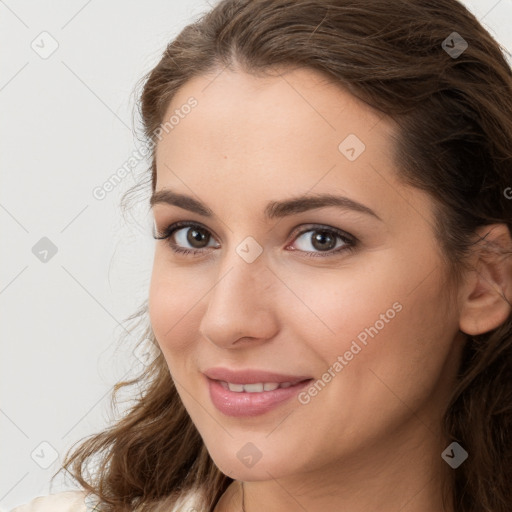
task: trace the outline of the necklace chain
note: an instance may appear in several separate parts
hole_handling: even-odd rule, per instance
[[[245,505],[245,495],[244,486],[244,482],[241,483],[242,491],[242,512],[246,512]]]

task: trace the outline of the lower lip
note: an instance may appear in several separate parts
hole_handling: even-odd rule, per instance
[[[224,388],[219,381],[207,378],[211,400],[217,409],[222,413],[228,416],[236,417],[255,416],[263,414],[275,408],[297,395],[300,390],[309,384],[312,380],[303,381],[287,388],[278,388],[274,390],[253,393],[243,392],[233,392]]]

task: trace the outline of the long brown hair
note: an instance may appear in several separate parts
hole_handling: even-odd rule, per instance
[[[152,146],[152,163],[146,178],[154,192],[156,179],[154,155],[155,134],[176,91],[193,77],[220,71],[235,64],[246,73],[267,74],[277,67],[306,67],[323,73],[373,108],[397,122],[399,129],[395,144],[396,165],[404,182],[429,192],[437,208],[436,235],[444,251],[450,271],[457,281],[477,227],[504,222],[512,232],[512,202],[505,191],[512,186],[512,74],[503,49],[461,3],[451,0],[222,0],[209,12],[187,27],[168,45],[158,65],[146,76],[140,106],[147,140]],[[81,442],[66,459],[64,466],[86,490],[93,492],[103,501],[105,512],[128,510],[154,510],[157,503],[169,505],[194,488],[200,491],[204,499],[202,510],[212,510],[232,479],[221,473],[210,457],[201,438],[181,402],[149,324],[146,303],[131,317],[146,327],[140,338],[152,341],[158,357],[135,379],[117,384],[112,399],[114,403],[118,389],[140,389],[140,394],[134,406],[110,428]],[[468,336],[457,381],[443,424],[446,437],[459,442],[471,456],[453,472],[447,487],[457,512],[509,512],[512,508],[512,363],[512,315],[501,327],[479,336]],[[458,41],[459,34],[468,45],[465,49]],[[96,462],[91,475],[86,467]]]

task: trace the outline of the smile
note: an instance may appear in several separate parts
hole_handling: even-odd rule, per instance
[[[273,391],[279,388],[288,388],[292,386],[297,383],[287,382],[278,383],[274,382],[265,383],[243,384],[237,384],[223,381],[219,381],[222,386],[227,390],[240,393],[242,392],[251,393],[260,393],[264,391]]]
[[[308,377],[302,377],[286,376],[274,373],[255,371],[236,372],[224,369],[215,369],[204,372],[205,381],[212,404],[223,415],[233,417],[253,417],[267,413],[277,408],[297,396],[299,392],[314,379]]]

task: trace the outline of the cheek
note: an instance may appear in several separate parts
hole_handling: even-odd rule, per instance
[[[383,332],[400,314],[401,307],[397,300],[395,276],[390,272],[374,266],[370,271],[370,265],[362,265],[364,271],[354,268],[342,268],[321,276],[313,273],[309,276],[294,277],[294,291],[303,298],[312,314],[305,315],[306,311],[302,307],[301,316],[295,316],[295,326],[300,326],[304,334],[304,340],[315,340],[314,333],[308,328],[312,323],[321,328],[324,335],[324,343],[314,343],[316,350],[331,359],[349,349],[352,341],[357,339],[363,347],[366,340],[371,339],[371,334],[376,332],[373,326],[377,323],[377,330]],[[294,303],[289,301],[289,306]]]
[[[447,302],[439,301],[439,291],[443,284],[438,275],[433,274],[430,284],[412,293],[406,274],[401,283],[395,281],[394,286],[375,288],[378,281],[373,280],[373,289],[360,287],[350,296],[349,288],[339,287],[347,292],[324,309],[324,318],[335,332],[322,344],[317,344],[314,350],[325,364],[324,371],[299,399],[304,408],[299,410],[306,418],[314,418],[317,430],[328,439],[334,432],[346,441],[339,450],[356,449],[370,439],[377,439],[394,431],[407,421],[415,411],[422,417],[437,414],[436,397],[445,376],[452,372],[450,351],[453,337],[453,315],[447,313]],[[315,449],[327,458],[332,455],[332,444],[325,443]]]
[[[423,260],[409,258],[415,265],[402,263],[398,274],[396,262],[380,256],[378,261],[366,266],[367,272],[344,272],[343,279],[333,279],[324,289],[325,293],[320,295],[318,288],[312,287],[309,304],[330,328],[331,332],[324,344],[318,344],[315,349],[332,373],[344,376],[331,381],[336,381],[332,387],[344,395],[348,392],[354,399],[354,404],[376,404],[396,400],[395,393],[413,403],[424,399],[438,382],[450,357],[457,328],[457,316],[450,303],[442,292],[446,284],[440,265],[433,252],[430,256],[425,250]]]
[[[184,354],[190,351],[192,330],[190,324],[200,306],[199,302],[206,292],[197,286],[197,279],[192,279],[178,269],[174,269],[163,262],[163,258],[156,255],[150,284],[148,306],[151,325],[157,341],[169,364],[169,355]]]
[[[365,321],[364,325],[352,322],[351,341],[362,349],[354,348],[358,353],[353,356],[346,354],[353,359],[343,371],[344,379],[338,383],[350,389],[355,403],[364,404],[372,411],[380,410],[384,414],[397,414],[401,409],[405,414],[408,408],[417,410],[432,396],[448,367],[456,361],[450,361],[453,340],[457,330],[456,318],[450,310],[450,304],[441,298],[442,281],[438,272],[434,272],[430,279],[412,293],[407,279],[395,284],[393,292],[381,295],[380,308],[372,304],[358,310]],[[358,316],[358,312],[354,311],[354,317]]]

